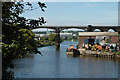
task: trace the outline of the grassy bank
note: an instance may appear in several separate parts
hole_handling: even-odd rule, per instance
[[[47,41],[49,42],[44,42],[36,41],[36,45],[39,47],[50,46],[55,45],[55,42]]]
[[[40,42],[40,46],[38,47],[50,46],[55,45],[55,42]]]

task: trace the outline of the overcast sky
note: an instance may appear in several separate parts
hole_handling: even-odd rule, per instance
[[[118,2],[117,2],[118,0],[108,0],[111,1],[116,1],[116,2],[49,2],[51,1],[53,0],[51,0],[48,2],[45,2],[45,3],[47,7],[47,9],[45,9],[45,12],[42,12],[41,13],[40,8],[34,10],[29,12],[28,11],[23,13],[21,16],[23,16],[27,18],[32,18],[36,19],[42,16],[43,17],[44,17],[47,22],[45,25],[50,26],[58,25],[61,26],[68,26],[70,25],[79,26],[77,25],[82,26],[87,26],[88,24],[97,25],[118,25]],[[32,4],[35,6],[33,7],[37,7],[37,2],[32,2]],[[107,0],[91,0],[94,1],[109,1]],[[85,0],[83,1],[88,1],[86,0]],[[65,0],[67,1],[69,0]]]

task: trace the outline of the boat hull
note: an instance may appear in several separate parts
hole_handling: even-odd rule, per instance
[[[66,54],[69,55],[80,55],[80,54],[79,50],[75,49],[71,49],[73,50],[66,50]]]

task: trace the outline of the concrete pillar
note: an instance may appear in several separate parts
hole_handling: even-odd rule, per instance
[[[100,28],[101,32],[108,32],[108,28]]]
[[[60,32],[59,28],[56,28],[55,33],[56,31],[56,39],[55,40],[56,50],[59,50],[60,48]]]
[[[104,32],[108,32],[109,29],[105,28],[103,30]]]
[[[88,25],[88,27],[87,31],[89,32],[93,32],[93,28],[92,25]]]

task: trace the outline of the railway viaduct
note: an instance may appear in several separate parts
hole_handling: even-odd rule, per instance
[[[55,30],[56,34],[56,42],[55,40],[56,45],[56,49],[59,49],[60,47],[60,31],[64,30],[65,29],[73,28],[82,29],[86,32],[94,32],[95,29],[98,29],[102,31],[100,32],[106,32],[110,29],[113,29],[114,31],[119,33],[120,35],[120,26],[97,26],[89,25],[87,26],[40,26],[30,27],[33,29],[42,28],[46,28]],[[120,36],[119,38],[119,50],[120,48]]]

